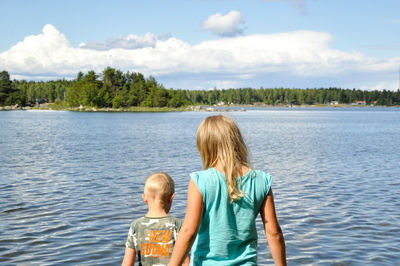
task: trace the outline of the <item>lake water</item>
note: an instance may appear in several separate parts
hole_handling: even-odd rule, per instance
[[[73,265],[120,264],[123,256],[124,245],[130,222],[146,213],[146,208],[141,198],[144,181],[149,174],[155,171],[166,171],[175,179],[177,191],[171,213],[183,219],[186,206],[186,191],[190,173],[201,169],[201,161],[195,146],[195,136],[198,124],[207,116],[216,113],[196,112],[170,113],[94,113],[27,111],[0,112],[0,264],[69,264]],[[268,171],[272,176],[278,218],[285,234],[289,265],[400,265],[400,108],[315,109],[271,109],[228,113],[239,125],[250,149],[254,168]],[[259,220],[259,265],[273,264]]]

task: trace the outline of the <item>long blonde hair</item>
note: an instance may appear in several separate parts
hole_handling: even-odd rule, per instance
[[[240,189],[240,184],[241,180],[237,183],[235,178],[242,175],[242,166],[250,167],[248,156],[248,151],[239,129],[233,120],[227,116],[223,115],[219,115],[215,116],[210,116],[203,120],[198,129],[197,134],[197,147],[203,162],[203,169],[207,169],[216,165],[218,161],[223,168],[227,184],[227,192],[231,202],[235,201],[244,196],[244,194]]]

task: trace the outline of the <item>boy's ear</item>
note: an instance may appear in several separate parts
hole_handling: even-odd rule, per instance
[[[169,202],[171,203],[172,202],[175,195],[175,194],[174,192],[171,196],[170,194]]]
[[[144,193],[143,192],[142,197],[143,199],[146,204],[148,203],[148,202]]]

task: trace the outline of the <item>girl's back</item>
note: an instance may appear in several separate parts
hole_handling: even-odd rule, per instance
[[[257,232],[255,224],[256,216],[260,213],[273,258],[278,265],[286,265],[286,258],[284,238],[276,217],[270,175],[264,172],[251,170],[248,155],[248,151],[239,129],[232,119],[223,115],[209,116],[200,124],[196,136],[197,147],[203,162],[203,171],[192,173],[188,188],[187,199],[187,208],[184,223],[178,237],[170,262],[171,266],[180,265],[194,242],[192,253],[191,265],[256,265],[257,259]]]
[[[195,265],[202,263],[202,265],[215,265],[216,261],[220,265],[231,265],[256,264],[257,258],[257,234],[255,220],[260,210],[262,204],[269,190],[271,183],[271,176],[264,172],[250,169],[248,173],[237,179],[244,196],[237,200],[231,203],[227,191],[227,187],[225,175],[214,168],[209,169],[191,174],[191,178],[199,189],[203,199],[203,216],[192,251],[192,260]]]

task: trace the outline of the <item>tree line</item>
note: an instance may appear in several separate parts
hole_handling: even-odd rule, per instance
[[[64,103],[72,107],[80,106],[121,108],[134,106],[155,107],[178,107],[190,105],[239,104],[248,104],[261,103],[272,105],[292,104],[296,105],[303,104],[328,104],[334,102],[341,104],[349,104],[359,101],[365,101],[365,104],[371,104],[388,106],[400,105],[400,91],[379,90],[369,91],[356,89],[326,88],[293,89],[285,88],[251,88],[229,89],[195,90],[167,89],[152,76],[145,78],[142,73],[132,72],[123,72],[114,68],[108,67],[99,74],[94,71],[90,71],[86,73],[79,72],[74,80],[37,81],[15,80],[10,80],[10,74],[6,71],[0,72],[0,105],[32,106],[39,103]]]

